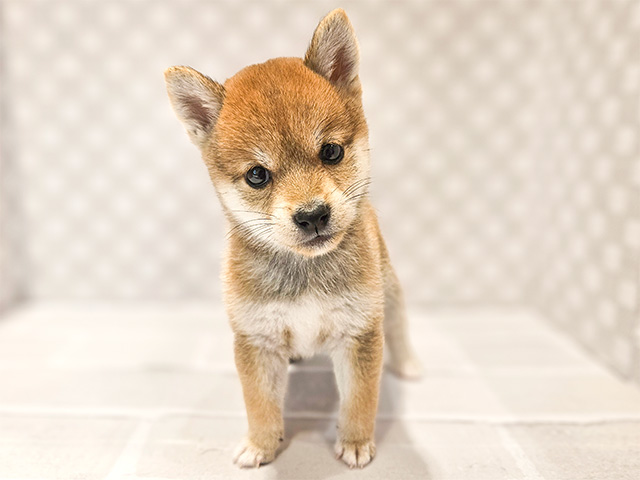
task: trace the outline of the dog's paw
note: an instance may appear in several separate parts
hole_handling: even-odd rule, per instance
[[[423,376],[424,370],[420,361],[414,354],[400,361],[395,361],[389,362],[388,366],[389,370],[399,377],[406,379],[413,380],[421,378]]]
[[[233,459],[234,463],[243,468],[257,468],[261,465],[271,462],[275,457],[275,450],[261,448],[257,446],[246,437],[237,447],[234,452]]]
[[[347,442],[338,440],[335,445],[335,453],[337,459],[341,459],[351,468],[362,468],[371,462],[374,457],[376,452],[376,448],[373,441],[367,441],[359,443],[355,442]]]

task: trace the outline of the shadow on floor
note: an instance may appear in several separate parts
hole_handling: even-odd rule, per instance
[[[330,359],[325,357],[318,357],[300,364],[289,373],[289,383],[285,405],[285,441],[277,458],[271,465],[275,472],[272,478],[283,479],[304,478],[310,480],[340,477],[344,475],[360,475],[369,479],[373,473],[378,478],[391,478],[402,471],[402,478],[427,480],[432,477],[422,454],[413,446],[413,442],[402,422],[397,420],[403,405],[403,391],[398,386],[398,380],[385,370],[381,380],[379,410],[384,416],[384,420],[378,419],[376,426],[376,438],[377,454],[372,463],[360,471],[351,471],[342,461],[334,460],[333,448],[336,437],[336,421],[339,404],[339,397]]]

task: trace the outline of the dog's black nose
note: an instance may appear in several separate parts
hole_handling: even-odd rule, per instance
[[[302,230],[307,233],[319,233],[327,226],[331,213],[330,208],[327,204],[323,204],[316,207],[312,210],[300,210],[293,215],[294,223]]]

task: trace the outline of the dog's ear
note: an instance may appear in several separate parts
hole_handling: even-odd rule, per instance
[[[344,10],[340,9],[335,9],[322,19],[316,28],[305,56],[304,62],[307,67],[324,77],[337,87],[356,93],[360,93],[360,86],[358,77],[359,65],[359,48],[354,30]]]
[[[224,87],[206,76],[189,67],[179,66],[169,68],[164,72],[167,90],[171,104],[178,118],[184,126],[192,142],[202,149],[206,142],[217,120],[225,95]]]

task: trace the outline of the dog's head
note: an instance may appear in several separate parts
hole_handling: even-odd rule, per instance
[[[222,85],[188,67],[172,67],[165,72],[168,93],[173,107],[193,142],[199,147],[231,226],[231,234],[243,235],[247,240],[277,249],[291,250],[307,256],[321,255],[334,249],[357,218],[362,198],[368,191],[369,172],[368,133],[362,109],[360,84],[358,76],[359,50],[353,29],[344,11],[334,10],[322,20],[316,29],[304,60],[295,58],[279,58],[245,68]]]

